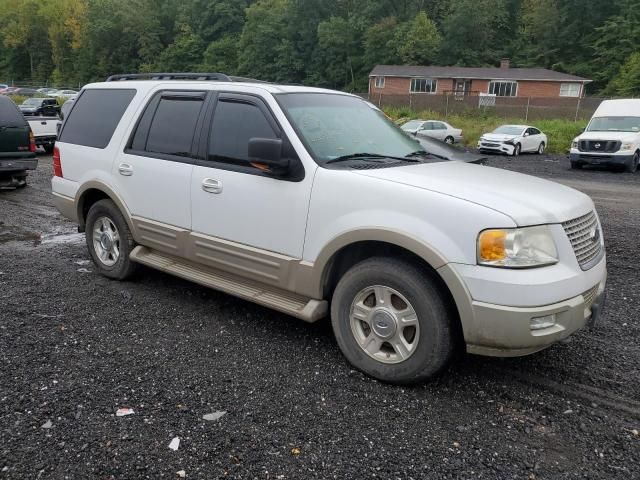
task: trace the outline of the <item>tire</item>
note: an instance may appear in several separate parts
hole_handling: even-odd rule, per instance
[[[638,169],[638,165],[640,157],[638,152],[636,152],[631,162],[627,164],[625,164],[624,171],[628,173],[635,173]]]
[[[447,136],[444,141],[446,144],[453,145],[455,142],[454,138],[451,136]]]
[[[402,260],[384,257],[375,257],[359,263],[350,269],[340,280],[334,292],[331,308],[332,327],[338,344],[343,354],[352,365],[368,375],[384,382],[403,384],[419,382],[434,376],[443,370],[452,359],[455,347],[455,337],[452,319],[442,294],[429,272]],[[394,315],[400,310],[416,314],[405,313],[404,318],[411,319],[412,324],[399,330]],[[393,345],[401,338],[407,343],[401,356]],[[381,334],[393,335],[389,337],[379,336],[373,328],[381,329]],[[373,353],[366,353],[364,344],[369,344]],[[390,295],[378,295],[378,289]],[[384,308],[381,299],[387,298]],[[355,310],[359,314],[351,316]],[[355,305],[362,306],[354,310]],[[358,320],[365,317],[367,321]]]
[[[52,154],[54,150],[54,146],[53,144],[49,145],[50,144],[43,146],[44,151],[48,154]]]
[[[543,141],[539,146],[537,150],[537,154],[540,155],[544,154],[545,148],[545,144]]]
[[[515,146],[514,150],[512,154],[512,156],[516,157],[520,155],[521,153],[521,144],[517,143]]]
[[[575,170],[582,169],[582,164],[577,162],[571,161],[571,169],[577,169]]]
[[[136,270],[137,264],[131,261],[130,254],[135,244],[129,228],[121,212],[111,200],[103,199],[92,205],[88,213],[86,223],[86,241],[89,252],[96,267],[101,274],[111,279],[123,280],[130,277]],[[97,236],[99,232],[103,232],[107,238],[102,242]],[[115,252],[113,245],[117,245],[117,256]]]

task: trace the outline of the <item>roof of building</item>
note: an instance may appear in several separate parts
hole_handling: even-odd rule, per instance
[[[498,80],[521,80],[544,81],[567,81],[589,83],[590,79],[541,68],[503,68],[489,67],[473,68],[467,67],[417,66],[385,65],[378,65],[371,71],[370,76],[420,77],[435,78],[483,79]]]

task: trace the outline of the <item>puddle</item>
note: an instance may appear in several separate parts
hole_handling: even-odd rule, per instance
[[[41,235],[41,239],[39,243],[44,244],[77,244],[84,243],[85,239],[85,233],[71,233],[69,234],[45,234]]]
[[[31,242],[33,246],[45,245],[70,244],[80,244],[85,242],[85,235],[81,233],[60,232],[40,233],[27,230],[21,227],[5,225],[0,225],[0,244],[15,242]]]

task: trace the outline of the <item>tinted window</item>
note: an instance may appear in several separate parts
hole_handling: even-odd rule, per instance
[[[0,127],[26,126],[28,124],[20,111],[10,98],[2,96],[0,96]]]
[[[122,116],[135,95],[136,90],[130,89],[111,89],[97,90],[92,89],[84,91],[76,101],[76,104],[66,120],[60,138],[60,142],[99,148],[104,148],[108,145],[115,130]]]
[[[178,156],[191,156],[192,144],[197,122],[203,103],[203,99],[194,97],[176,98],[166,98],[161,98],[152,120],[144,150],[154,153],[159,153]]]
[[[278,138],[272,127],[260,108],[252,104],[234,101],[220,100],[217,105],[213,121],[208,154],[209,160],[247,166],[249,164],[248,149],[249,140],[253,138],[265,138],[274,139]]]

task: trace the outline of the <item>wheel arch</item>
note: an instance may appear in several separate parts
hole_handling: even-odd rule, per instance
[[[88,212],[92,205],[98,201],[105,199],[111,200],[122,213],[129,228],[134,235],[135,230],[129,213],[123,201],[105,184],[98,182],[88,182],[81,187],[76,196],[77,200],[77,215],[79,227],[79,231],[84,231],[86,224],[86,220]]]
[[[463,325],[469,321],[470,307],[470,298],[466,287],[458,276],[449,274],[448,262],[436,248],[403,232],[375,228],[348,232],[334,239],[323,249],[314,263],[307,265],[309,274],[298,278],[305,278],[301,284],[308,294],[315,298],[330,299],[341,275],[358,262],[377,256],[388,256],[403,258],[410,262],[418,264],[433,278],[444,295],[455,322],[455,327],[462,339]]]

